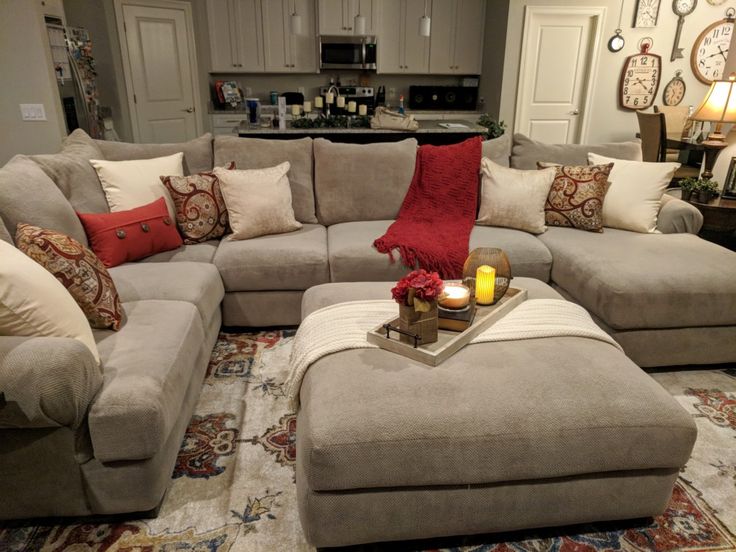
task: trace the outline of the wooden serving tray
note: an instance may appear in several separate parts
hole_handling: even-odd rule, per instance
[[[437,342],[416,347],[411,344],[402,343],[394,333],[391,338],[387,338],[383,323],[367,333],[367,341],[384,349],[431,366],[439,365],[470,342],[476,336],[512,311],[518,305],[527,299],[527,290],[510,287],[502,298],[493,306],[476,306],[476,314],[473,324],[465,330],[461,332],[439,329]],[[399,319],[397,316],[387,321],[390,325],[398,327]]]

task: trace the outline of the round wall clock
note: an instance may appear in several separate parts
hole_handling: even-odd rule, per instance
[[[649,37],[640,41],[640,53],[627,57],[621,74],[619,86],[619,104],[623,109],[638,110],[646,109],[652,105],[658,91],[661,77],[661,56],[649,52],[653,42]]]
[[[718,6],[724,3],[727,0],[707,0],[709,4],[713,5],[714,6]]]
[[[684,81],[681,77],[682,72],[678,70],[673,78],[665,85],[663,95],[663,101],[666,106],[675,106],[680,104],[684,97],[686,90],[686,85]]]
[[[705,84],[710,84],[715,80],[722,79],[725,65],[727,60],[729,47],[734,30],[734,8],[729,8],[726,18],[718,21],[710,25],[703,30],[695,41],[691,53],[691,68],[696,78]]]

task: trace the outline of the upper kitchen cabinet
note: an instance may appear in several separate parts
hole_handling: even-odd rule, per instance
[[[317,45],[315,29],[315,0],[266,0],[261,3],[263,40],[265,56],[265,71],[273,73],[316,73],[318,69],[317,58]],[[291,16],[294,12],[301,17],[301,28],[299,34],[293,34],[291,24]]]
[[[264,58],[262,36],[261,13],[261,0],[207,0],[207,10],[212,66],[211,71],[228,73],[239,72],[264,72]]]
[[[481,70],[485,12],[485,0],[433,0],[432,4],[429,72],[433,74],[480,74]]]
[[[376,35],[378,28],[378,10],[374,5],[380,0],[318,0],[319,35],[355,35],[354,22],[355,16],[360,13],[366,20],[366,35]]]
[[[383,16],[378,41],[378,73],[385,73],[425,74],[429,71],[430,49],[430,39],[419,35],[419,20],[425,13],[425,0],[380,0],[380,9]],[[426,8],[428,16],[432,16],[427,2]]]

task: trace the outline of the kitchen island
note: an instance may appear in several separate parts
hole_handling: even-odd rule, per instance
[[[249,128],[245,122],[238,127],[238,133],[239,137],[274,139],[296,139],[306,137],[323,137],[334,142],[351,143],[358,143],[392,142],[414,137],[421,144],[444,145],[458,143],[475,136],[483,136],[488,132],[486,128],[471,122],[462,120],[419,120],[419,130],[413,131],[361,128],[288,128],[284,130],[268,128]],[[445,128],[439,124],[460,124],[464,127],[457,127]]]

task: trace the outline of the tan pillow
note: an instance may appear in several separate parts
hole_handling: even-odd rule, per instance
[[[657,218],[661,205],[662,197],[680,163],[628,161],[606,157],[591,152],[587,155],[589,163],[595,165],[614,163],[609,176],[610,186],[603,202],[602,216],[603,226],[644,233],[656,233]]]
[[[295,218],[292,202],[291,191],[287,174],[290,168],[290,162],[284,162],[274,167],[263,169],[241,170],[229,170],[217,166],[212,172],[220,180],[220,187],[227,209],[232,232],[231,239],[246,239],[269,234],[276,234],[298,230],[302,226]]]
[[[165,198],[171,219],[176,219],[176,212],[171,198],[166,188],[161,181],[160,176],[183,176],[183,153],[179,152],[169,156],[150,159],[119,161],[111,161],[91,159],[90,162],[95,169],[105,194],[111,212],[124,211],[150,204],[161,197]]]
[[[477,223],[482,225],[508,227],[536,234],[546,232],[544,207],[552,184],[556,174],[556,168],[527,171],[503,167],[484,157],[481,162],[481,170],[482,180],[480,206]]]
[[[42,266],[8,243],[0,240],[0,321],[0,335],[26,336],[64,337],[77,339],[90,349],[95,359],[99,364],[99,356],[90,326],[84,314],[73,298],[60,282]]]

